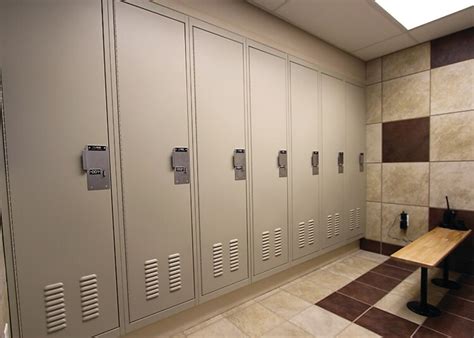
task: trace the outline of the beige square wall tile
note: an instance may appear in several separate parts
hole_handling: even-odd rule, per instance
[[[382,156],[382,123],[366,125],[366,162],[381,162]]]
[[[383,83],[383,121],[385,122],[422,117],[430,115],[430,74],[428,70],[424,72],[415,74],[384,82]]]
[[[393,53],[383,57],[382,63],[383,75],[383,81],[387,80],[431,69],[430,68],[430,43],[428,42]]]
[[[366,231],[365,238],[377,241],[381,241],[381,207],[382,209],[381,203],[375,202],[367,202],[367,209],[366,207],[367,216]]]
[[[433,69],[431,72],[431,115],[470,110],[474,109],[474,59],[450,65]]]
[[[396,244],[404,246],[404,245],[408,244],[408,241],[412,241],[429,231],[429,207],[421,207],[393,204],[383,204],[382,206],[382,241],[386,243]],[[405,231],[400,229],[400,215],[404,210],[409,216],[409,228]]]
[[[382,169],[380,162],[375,164],[366,164],[367,172],[367,178],[366,182],[367,186],[367,193],[366,197],[368,201],[381,201],[381,178],[382,172],[381,167]]]
[[[370,84],[382,81],[382,65],[381,58],[377,58],[367,62],[366,65],[366,84]]]
[[[428,206],[429,184],[429,163],[384,163],[382,171],[382,201],[386,203],[396,203],[423,206]]]
[[[382,120],[382,86],[381,82],[376,84],[370,85],[366,87],[366,123],[380,123]]]
[[[451,207],[455,209],[474,210],[474,162],[436,162],[431,163],[430,176],[430,207],[446,208],[445,195],[449,196],[450,203]]]
[[[473,134],[474,128],[474,110],[470,111],[436,116],[431,117],[430,144],[430,161],[474,160],[474,138]]]

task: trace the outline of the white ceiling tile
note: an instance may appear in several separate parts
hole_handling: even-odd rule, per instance
[[[354,55],[366,61],[409,47],[417,44],[417,41],[408,35],[408,33],[400,35],[378,43],[374,44],[370,46],[353,52]]]

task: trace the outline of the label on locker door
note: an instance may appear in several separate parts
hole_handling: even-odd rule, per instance
[[[188,148],[184,147],[178,147],[173,149],[172,158],[172,167],[174,171],[174,181],[176,185],[183,184],[188,184],[190,181],[190,175],[189,171],[190,165],[189,153]]]

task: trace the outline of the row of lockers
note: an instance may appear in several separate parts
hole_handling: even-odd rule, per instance
[[[51,334],[93,336],[119,327],[119,308],[132,328],[193,304],[197,298],[208,299],[286,268],[292,263],[313,257],[319,252],[360,237],[364,230],[365,179],[363,155],[365,146],[365,108],[363,88],[319,71],[316,67],[276,50],[145,1],[108,2],[88,1],[10,7],[10,40],[19,41],[8,48],[4,75],[6,148],[8,160],[8,236],[15,277],[13,287],[14,329],[25,337],[37,337]],[[110,157],[110,167],[96,168],[92,164],[100,150]],[[84,169],[78,164],[78,155],[86,145]],[[108,17],[115,22],[109,31]]]

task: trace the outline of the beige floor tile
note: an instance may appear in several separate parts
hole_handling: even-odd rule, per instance
[[[259,296],[253,299],[253,301],[258,302],[259,302],[275,294],[276,293],[280,292],[280,289],[278,288],[276,288]]]
[[[333,292],[333,290],[323,287],[312,282],[303,277],[281,288],[293,295],[313,304],[320,300],[324,298]]]
[[[363,274],[368,271],[366,268],[356,266],[347,264],[341,262],[337,262],[335,263],[330,265],[323,268],[325,270],[335,274],[341,275],[347,277],[351,279],[355,279],[359,277]]]
[[[351,256],[341,260],[340,262],[346,264],[353,266],[356,266],[362,270],[365,270],[364,273],[374,268],[379,265],[379,264],[373,261],[366,259],[362,257],[355,256]]]
[[[317,306],[313,306],[305,310],[291,319],[291,322],[317,337],[334,337],[348,326],[352,323],[351,322]]]
[[[371,260],[375,262],[380,264],[384,262],[389,259],[389,257],[384,255],[373,253],[368,251],[360,250],[355,255],[359,256],[366,259]]]
[[[260,301],[260,305],[261,304],[278,315],[286,319],[288,319],[307,308],[314,305],[306,301],[287,292],[282,290],[275,293],[264,299]]]
[[[222,315],[226,317],[231,315],[244,309],[256,303],[254,299],[252,299],[227,311],[222,314]]]
[[[225,318],[221,318],[221,319],[209,325],[187,335],[187,337],[248,337],[244,333],[228,320]]]
[[[312,335],[301,328],[289,322],[286,322],[276,327],[261,337],[306,337],[308,338],[313,337]]]
[[[375,333],[363,327],[356,324],[351,324],[339,334],[336,336],[339,338],[353,338],[378,337],[382,337]]]
[[[260,336],[269,331],[276,326],[284,322],[285,320],[266,308],[262,305],[258,303],[255,303],[239,311],[234,313],[226,318],[246,334],[253,337]]]
[[[319,269],[309,274],[304,277],[315,284],[322,287],[335,291],[350,283],[353,279],[333,273],[323,269]]]
[[[184,333],[185,335],[189,335],[206,327],[224,318],[223,315],[218,315],[216,316],[211,318],[194,326],[190,328],[185,330]]]

